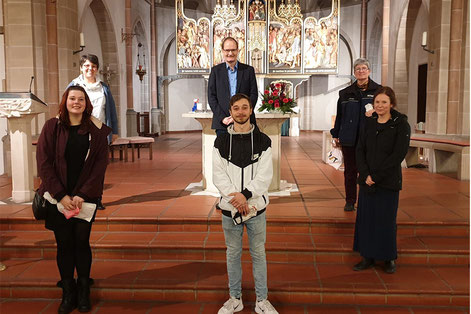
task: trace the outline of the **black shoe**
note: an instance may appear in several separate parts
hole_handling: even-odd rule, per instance
[[[361,262],[357,263],[353,268],[354,271],[361,271],[372,267],[373,265],[374,267],[374,260],[370,258],[363,258]]]
[[[104,210],[106,208],[103,204],[101,200],[102,199],[100,199],[97,205],[97,209],[100,210]]]
[[[72,312],[77,306],[77,289],[75,279],[65,279],[61,281],[61,284],[63,292],[62,301],[58,309],[58,314],[67,314]]]
[[[350,203],[346,203],[344,207],[344,211],[354,211],[355,209],[354,204]]]
[[[394,274],[396,271],[396,265],[394,260],[390,260],[392,261],[385,261],[384,270],[386,273],[390,274]]]
[[[89,312],[91,311],[90,292],[90,281],[88,277],[79,277],[77,281],[77,291],[78,289],[77,298],[77,305],[78,311],[82,313]]]

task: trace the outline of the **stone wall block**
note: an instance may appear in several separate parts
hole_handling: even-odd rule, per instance
[[[23,1],[23,3],[19,2],[15,3],[12,3],[12,1],[8,1],[8,23],[11,25],[20,24],[20,25],[25,23],[25,21],[30,21],[32,17],[31,16],[31,4]]]

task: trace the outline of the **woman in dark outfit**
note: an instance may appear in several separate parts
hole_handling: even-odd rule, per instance
[[[84,89],[79,86],[71,86],[64,92],[60,105],[58,117],[48,120],[43,127],[37,146],[37,162],[39,175],[42,180],[38,191],[42,196],[47,192],[59,203],[63,205],[65,210],[82,209],[82,202],[97,203],[103,191],[103,183],[105,172],[108,162],[108,152],[107,137],[111,129],[92,116],[92,105]],[[57,243],[57,263],[61,278],[61,284],[63,291],[62,301],[57,313],[70,313],[76,306],[80,312],[87,312],[91,311],[90,294],[90,272],[92,257],[89,240],[94,214],[91,222],[77,218],[66,219],[56,206],[48,202],[48,214],[45,224],[46,228],[54,231],[55,238]],[[77,283],[74,278],[75,268],[78,275]]]
[[[354,242],[354,251],[358,251],[364,259],[352,268],[357,271],[363,270],[373,266],[376,260],[385,260],[385,273],[394,273],[396,269],[395,261],[397,257],[396,236],[396,219],[398,207],[399,191],[402,187],[401,163],[408,150],[410,138],[410,128],[406,116],[393,109],[397,104],[394,92],[390,87],[380,87],[375,94],[373,101],[375,113],[371,117],[366,119],[365,127],[362,131],[356,150],[356,160],[359,173],[358,182],[360,186],[358,211],[356,218]]]

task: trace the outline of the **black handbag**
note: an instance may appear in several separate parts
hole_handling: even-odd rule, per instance
[[[33,214],[36,220],[45,220],[47,216],[47,202],[45,198],[39,194],[38,189],[35,193],[34,198],[32,202],[32,208]]]

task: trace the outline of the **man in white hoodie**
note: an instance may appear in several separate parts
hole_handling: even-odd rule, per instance
[[[242,277],[241,257],[242,253],[242,239],[245,225],[247,231],[253,266],[253,274],[257,299],[255,307],[255,313],[274,314],[278,313],[267,299],[268,292],[267,285],[267,270],[265,249],[266,235],[266,221],[265,210],[269,202],[268,195],[268,189],[272,179],[273,167],[271,148],[271,142],[268,136],[260,132],[257,126],[250,123],[250,119],[253,109],[248,96],[243,94],[235,94],[230,100],[229,109],[234,125],[228,125],[227,133],[219,135],[215,142],[213,152],[213,181],[221,195],[219,204],[222,214],[222,224],[227,248],[226,255],[230,297],[219,310],[217,314],[229,314],[243,310],[241,281]]]

